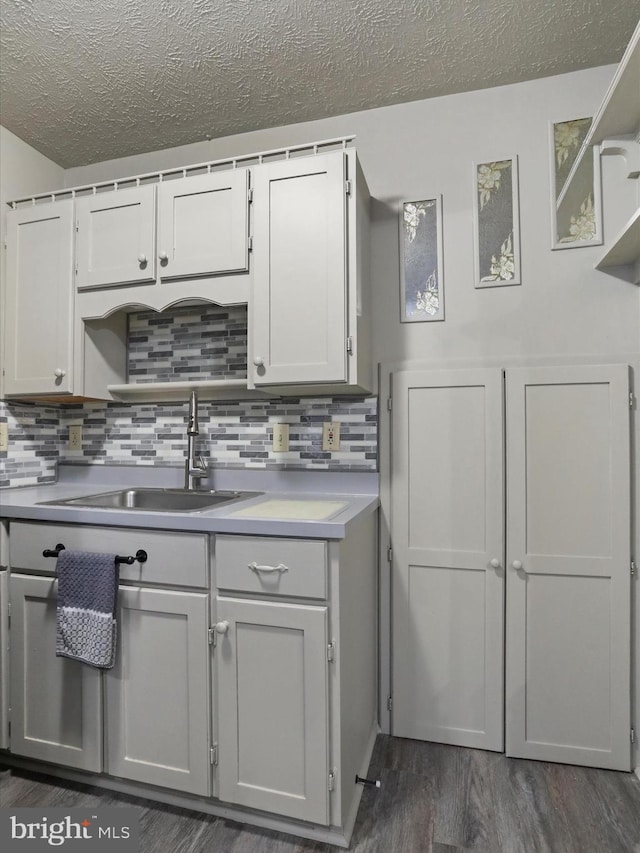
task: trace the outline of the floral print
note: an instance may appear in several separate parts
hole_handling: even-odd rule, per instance
[[[425,202],[408,203],[404,204],[404,225],[410,242],[413,242],[416,236],[420,218],[425,216],[427,207],[432,205],[433,201]]]
[[[591,241],[595,239],[596,235],[596,227],[595,210],[591,192],[580,207],[580,212],[578,216],[571,216],[570,223],[569,233],[558,242],[565,243],[583,241]]]
[[[440,305],[437,280],[436,279],[436,271],[434,270],[428,278],[425,284],[425,290],[422,292],[418,291],[416,294],[416,310],[425,312],[433,317],[438,312]]]
[[[506,240],[502,243],[499,256],[492,255],[490,270],[490,275],[481,278],[481,282],[500,281],[509,281],[514,278],[515,268],[515,263],[512,242],[512,233],[510,233]]]
[[[591,124],[592,118],[585,118],[564,122],[554,124],[554,141],[556,162],[558,170],[564,164],[571,154],[577,155],[580,146]]]
[[[481,211],[489,201],[491,197],[492,192],[500,189],[501,174],[501,170],[508,168],[511,164],[510,161],[504,161],[478,165],[477,174],[477,188],[479,196],[480,206]]]

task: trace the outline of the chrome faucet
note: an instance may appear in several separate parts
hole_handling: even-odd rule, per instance
[[[196,488],[196,481],[208,475],[208,468],[201,455],[196,461],[195,452],[195,437],[199,434],[198,415],[197,409],[198,405],[197,394],[195,390],[191,392],[189,410],[187,433],[187,458],[185,462],[185,479],[184,488],[188,490],[192,490]]]

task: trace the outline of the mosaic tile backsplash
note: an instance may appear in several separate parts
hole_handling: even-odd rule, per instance
[[[297,470],[375,471],[377,467],[377,407],[375,398],[298,398],[279,401],[250,401],[219,403],[202,402],[199,407],[200,434],[196,441],[196,450],[214,467],[233,467]],[[65,408],[0,403],[0,421],[8,421],[10,453],[0,453],[0,487],[45,483],[55,479],[55,462],[97,464],[181,465],[186,457],[187,402],[183,404],[89,404]],[[335,453],[322,452],[322,423],[328,420],[341,421],[341,450]],[[271,447],[273,423],[289,423],[289,452],[275,453]],[[68,451],[68,426],[77,423],[83,424],[83,451]]]
[[[176,381],[187,378],[237,378],[247,376],[247,306],[241,305],[228,307],[211,306],[207,308],[196,306],[176,308],[160,313],[152,311],[130,314],[128,320],[128,382]]]
[[[199,403],[200,434],[196,441],[196,450],[214,467],[237,467],[297,470],[377,471],[377,399],[343,397]],[[187,400],[183,403],[151,404],[97,403],[59,407],[13,402],[0,404],[0,421],[8,421],[9,453],[0,452],[0,487],[51,482],[55,477],[55,462],[98,464],[182,465],[186,455]],[[129,381],[141,382],[168,381],[200,377],[247,376],[247,306],[198,306],[176,308],[160,313],[149,311],[128,315],[128,367]],[[341,422],[341,451],[327,454],[321,450],[323,421]],[[289,423],[289,452],[275,453],[271,446],[274,423]],[[68,450],[68,430],[70,423],[83,425],[83,451]]]

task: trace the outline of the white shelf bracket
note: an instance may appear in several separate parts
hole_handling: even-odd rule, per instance
[[[601,156],[610,155],[618,155],[624,157],[627,165],[628,172],[627,177],[631,179],[637,179],[640,175],[640,142],[636,141],[632,136],[613,139],[606,139],[601,142],[599,147]]]

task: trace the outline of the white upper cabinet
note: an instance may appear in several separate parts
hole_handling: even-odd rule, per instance
[[[158,244],[159,275],[160,279],[243,271],[248,270],[248,172],[245,168],[169,181],[159,185]]]
[[[156,276],[155,249],[155,226],[156,186],[147,186],[114,191],[78,198],[76,218],[77,226],[76,279],[78,290],[125,284],[154,281]]]
[[[255,171],[254,233],[256,254],[252,295],[252,377],[255,385],[319,382],[345,382],[347,378],[347,280],[346,254],[347,236],[346,155],[341,151],[264,165]]]
[[[111,190],[78,197],[76,272],[79,314],[83,318],[102,317],[126,305],[139,304],[159,310],[181,299],[196,298],[226,304],[247,302],[247,274],[249,267],[249,169],[239,168],[177,178],[166,177],[157,184]]]
[[[5,392],[10,395],[34,394],[51,395],[71,394],[73,390],[73,289],[72,284],[73,262],[73,201],[69,199],[11,210],[7,214],[7,247],[5,321]]]

